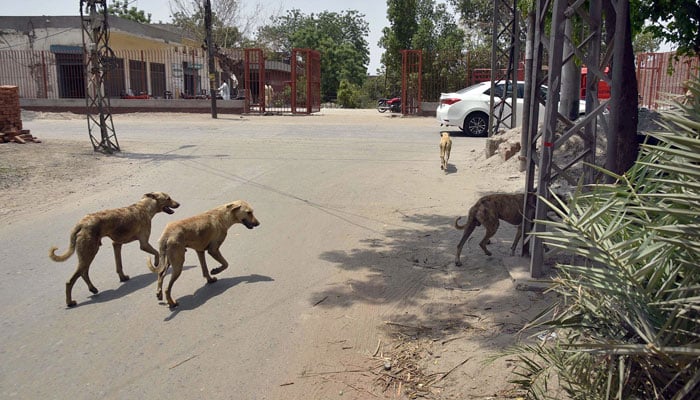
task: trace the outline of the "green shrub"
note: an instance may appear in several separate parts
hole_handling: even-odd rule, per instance
[[[553,385],[570,399],[698,399],[700,386],[700,82],[691,82],[693,97],[686,105],[678,105],[664,114],[664,129],[651,135],[660,141],[656,146],[644,145],[636,164],[613,185],[598,185],[576,194],[569,203],[550,204],[561,217],[561,222],[537,221],[549,226],[548,232],[539,234],[548,246],[579,256],[583,265],[557,265],[558,275],[551,290],[560,295],[558,303],[541,315],[531,326],[555,333],[556,340],[545,343],[521,345],[507,352],[518,359],[517,382],[528,390],[528,397],[539,399],[562,398],[562,393],[553,394]]]
[[[362,106],[361,97],[361,88],[357,85],[351,83],[344,79],[340,82],[337,94],[337,102],[341,107],[348,108],[358,108]]]

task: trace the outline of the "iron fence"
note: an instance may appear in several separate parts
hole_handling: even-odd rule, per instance
[[[657,109],[666,107],[668,102],[682,100],[688,90],[686,82],[690,80],[697,79],[700,73],[700,57],[678,57],[673,53],[642,53],[637,55],[637,72],[638,90],[640,98],[640,107],[645,107],[651,109]]]
[[[217,59],[217,67],[212,76],[218,88],[223,80],[230,83],[238,81],[237,87],[232,87],[232,99],[245,100],[246,112],[314,112],[320,110],[320,57],[318,53],[307,49],[296,49],[287,58],[279,57],[273,61],[267,60],[261,49],[225,49]],[[166,49],[146,50],[116,50],[103,60],[105,97],[131,99],[206,99],[219,93],[209,93],[209,77],[207,53],[203,49],[187,47],[174,47]],[[59,51],[42,51],[12,50],[0,51],[0,85],[19,86],[20,98],[35,99],[56,99],[85,98],[85,57],[81,47],[61,47]],[[231,80],[231,75],[236,75],[236,80]],[[292,86],[297,89],[292,96]],[[298,104],[293,110],[293,100]]]
[[[236,75],[239,85],[232,88],[232,98],[246,99],[246,112],[279,112],[310,113],[320,110],[320,57],[317,51],[296,48],[288,57],[279,56],[269,61],[260,49],[225,49],[226,59],[219,59],[217,70],[213,74],[217,88],[223,80],[230,81],[231,74]],[[200,48],[174,47],[155,50],[118,50],[102,62],[105,66],[105,96],[111,98],[153,98],[176,99],[210,98],[206,52]],[[39,99],[85,98],[85,62],[82,47],[61,46],[55,51],[0,50],[0,85],[19,86],[20,98]],[[417,66],[414,53],[407,59],[406,86],[415,101],[406,105],[418,109],[421,102],[438,102],[441,92],[451,92],[489,78],[491,70],[472,68],[468,54],[454,59],[446,59],[438,54],[423,53]],[[645,53],[637,55],[637,78],[641,107],[656,109],[664,106],[666,100],[680,100],[687,90],[685,82],[698,76],[700,65],[700,57],[676,57],[674,53]],[[247,51],[253,51],[245,63]],[[231,65],[223,65],[228,60]]]

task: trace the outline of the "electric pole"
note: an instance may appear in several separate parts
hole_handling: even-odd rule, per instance
[[[208,72],[211,102],[211,110],[212,118],[217,119],[217,101],[215,77],[215,51],[214,44],[212,40],[212,25],[211,0],[204,0],[204,15],[206,35],[206,41],[208,56]]]
[[[83,31],[82,30],[83,49],[85,57],[86,93],[86,113],[90,138],[93,145],[94,151],[99,151],[109,154],[120,151],[113,124],[109,100],[104,91],[104,76],[107,58],[114,55],[108,45],[109,31],[107,20],[108,13],[106,0],[80,0],[80,12]],[[99,138],[93,133],[99,128],[100,133]]]

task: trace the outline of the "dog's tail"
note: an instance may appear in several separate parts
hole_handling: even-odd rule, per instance
[[[461,216],[456,219],[454,225],[455,228],[459,230],[463,230],[474,223],[474,216],[471,215],[471,212],[467,219],[467,221],[464,225],[460,225],[459,222],[460,221],[462,217]]]
[[[169,261],[167,257],[167,245],[164,240],[159,247],[159,254],[158,267],[154,266],[151,261],[150,257],[147,257],[147,266],[150,271],[159,275],[163,273],[169,266]]]
[[[477,219],[476,218],[476,207],[472,207],[469,211],[468,218],[467,216],[467,221],[464,225],[460,225],[459,222],[460,221],[462,217],[461,216],[456,219],[454,225],[455,228],[459,230],[463,230],[472,225],[475,227],[480,225]]]
[[[59,248],[55,246],[50,248],[49,253],[49,257],[54,261],[58,262],[62,262],[66,260],[72,256],[74,252],[78,233],[79,233],[82,228],[80,225],[76,225],[71,232],[70,237],[70,242],[68,250],[64,254],[60,255],[56,255],[55,252]]]

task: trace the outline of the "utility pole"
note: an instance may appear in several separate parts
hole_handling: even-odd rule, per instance
[[[108,14],[106,0],[80,0],[80,12],[83,29],[82,33],[83,49],[85,56],[86,91],[85,95],[86,101],[86,112],[88,123],[89,134],[95,151],[99,151],[109,154],[120,151],[113,124],[110,107],[110,102],[104,91],[105,60],[114,55],[108,45],[109,29],[107,21]],[[100,134],[99,139],[92,131],[99,127]]]
[[[212,40],[212,23],[211,0],[204,0],[204,15],[206,35],[206,41],[208,56],[208,72],[211,102],[211,112],[213,120],[217,118],[217,102],[215,78],[215,53],[214,44]]]

